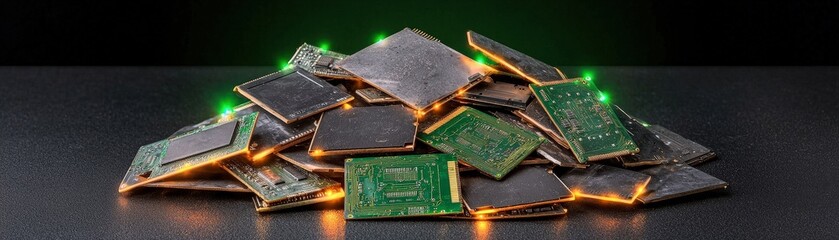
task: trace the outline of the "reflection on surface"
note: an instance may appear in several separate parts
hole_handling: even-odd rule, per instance
[[[321,238],[326,239],[344,239],[345,223],[344,218],[342,210],[330,209],[326,209],[319,212],[320,224],[321,231],[322,235]],[[332,203],[326,203],[329,204],[334,204]]]
[[[594,219],[594,229],[607,236],[610,238],[641,238],[643,235],[646,219],[646,214],[642,211],[634,212],[629,215],[617,214],[610,214],[607,212],[598,213]],[[615,236],[618,232],[623,234],[628,233],[635,234],[632,236],[623,235],[619,236]]]
[[[489,237],[491,233],[491,221],[483,220],[475,220],[474,223],[475,239],[478,240],[489,239]]]
[[[268,239],[271,217],[261,215],[256,217],[256,221],[255,226],[258,239]]]

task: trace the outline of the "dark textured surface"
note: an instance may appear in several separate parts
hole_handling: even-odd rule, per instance
[[[731,184],[727,191],[707,193],[645,206],[600,205],[580,202],[568,204],[568,215],[560,218],[522,221],[478,222],[430,219],[409,219],[344,222],[338,206],[307,207],[273,214],[257,215],[248,194],[147,190],[123,197],[116,192],[119,183],[138,147],[162,138],[182,127],[216,113],[216,103],[236,84],[270,73],[274,68],[96,68],[0,68],[0,213],[0,237],[5,238],[284,238],[346,237],[353,238],[445,238],[464,239],[487,237],[510,238],[568,237],[607,238],[831,238],[839,233],[835,227],[839,219],[839,189],[832,184],[839,181],[839,149],[835,145],[839,140],[839,103],[839,68],[728,67],[595,67],[599,89],[612,93],[612,100],[634,116],[665,127],[716,151],[720,157],[695,167]],[[569,75],[579,74],[574,68],[562,68]]]
[[[539,83],[563,80],[565,78],[558,69],[516,50],[496,41],[477,33],[473,31],[469,31],[466,35],[471,46],[483,52],[505,66],[518,73],[525,76],[529,80],[535,83]]]
[[[341,108],[325,112],[318,121],[318,127],[311,142],[310,151],[322,151],[323,155],[331,155],[337,152],[352,153],[368,152],[401,152],[413,150],[417,129],[417,119],[413,111],[401,105],[357,107],[347,109]],[[348,155],[343,153],[335,155]]]
[[[485,176],[478,172],[471,172],[461,173],[461,187],[463,200],[473,211],[480,210],[485,207],[492,208],[501,208],[514,207],[518,205],[535,204],[549,202],[554,202],[567,199],[572,199],[573,195],[569,189],[551,172],[546,167],[540,166],[520,166],[509,173],[502,181],[498,181],[493,178]]]
[[[341,104],[352,100],[352,96],[331,85],[324,80],[300,69],[296,69],[292,71],[279,72],[264,76],[237,86],[238,91],[249,98],[255,103],[261,106],[267,111],[271,112],[288,124],[319,113]]]

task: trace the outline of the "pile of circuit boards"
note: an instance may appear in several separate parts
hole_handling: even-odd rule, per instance
[[[429,216],[462,219],[499,219],[556,216],[568,213],[562,203],[570,201],[594,201],[627,204],[650,203],[727,187],[727,183],[691,167],[714,157],[714,152],[665,128],[633,117],[607,99],[590,78],[567,78],[560,70],[477,33],[467,32],[468,44],[498,64],[482,64],[450,48],[424,32],[407,28],[348,56],[303,43],[283,70],[235,86],[234,91],[251,101],[198,124],[184,127],[165,139],[140,147],[118,190],[127,193],[139,187],[172,188],[254,193],[255,208],[260,213],[343,199],[345,219]]]

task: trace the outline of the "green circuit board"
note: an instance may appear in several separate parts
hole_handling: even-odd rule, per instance
[[[347,55],[323,49],[309,44],[303,43],[297,50],[288,63],[295,66],[303,69],[317,76],[322,77],[338,79],[357,80],[357,78],[348,72],[335,66],[335,63],[347,57]]]
[[[418,139],[443,152],[453,154],[460,160],[486,174],[498,180],[502,178],[513,169],[526,157],[542,144],[545,139],[535,134],[475,109],[465,106],[461,106],[417,135]]]
[[[639,149],[612,109],[606,98],[591,81],[581,78],[577,78],[539,86],[531,83],[530,88],[564,138],[568,141],[571,149],[579,162],[584,163],[590,161],[607,159],[639,152]]]
[[[329,188],[340,186],[340,183],[307,171],[283,160],[278,157],[271,155],[270,157],[260,160],[252,161],[242,158],[236,158],[223,161],[221,163],[222,168],[231,174],[249,188],[266,203],[275,203],[280,201],[313,193],[322,191]]]
[[[126,174],[119,187],[119,192],[126,192],[147,183],[159,180],[196,168],[238,155],[246,154],[256,122],[259,113],[254,113],[235,117],[229,116],[221,118],[215,123],[200,126],[175,136],[140,147]],[[203,141],[204,138],[208,139],[219,140],[221,144],[202,148],[201,144],[176,144],[172,148],[171,143],[181,141]],[[232,127],[232,135],[228,135],[224,132],[218,132],[219,128]],[[167,154],[176,154],[177,151],[182,156],[173,159],[167,158]]]
[[[456,157],[449,154],[426,154],[422,155],[410,155],[360,158],[350,158],[345,161],[345,219],[351,219],[439,215],[458,214],[463,212],[460,194],[460,184]]]

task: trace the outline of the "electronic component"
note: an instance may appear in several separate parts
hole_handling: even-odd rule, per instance
[[[519,165],[520,166],[541,165],[548,165],[552,164],[552,162],[546,159],[540,158],[532,158],[528,159],[524,159]],[[467,164],[465,164],[461,162],[459,166],[459,172],[464,172],[477,171],[477,169]]]
[[[510,70],[524,77],[533,83],[541,85],[542,83],[566,79],[565,75],[558,69],[504,45],[477,33],[472,31],[467,31],[467,39],[470,46],[480,51],[496,62],[501,64]]]
[[[278,72],[267,75],[235,87],[234,90],[255,103],[271,114],[279,118],[286,123],[291,123],[354,100],[352,96],[321,79],[301,69],[297,68],[290,71]]]
[[[311,73],[316,76],[335,79],[356,80],[358,79],[356,77],[344,70],[337,67],[335,63],[347,57],[347,55],[323,49],[304,43],[297,50],[288,63],[295,66],[303,69]]]
[[[468,102],[474,102],[491,106],[497,106],[518,109],[525,109],[530,98],[531,93],[527,86],[498,81],[489,81],[480,83],[461,94],[457,95],[456,99]]]
[[[324,156],[312,157],[308,151],[308,144],[304,145],[298,145],[276,153],[277,156],[295,165],[308,171],[318,173],[327,176],[343,176],[344,170],[343,162],[345,158],[341,156]]]
[[[531,101],[524,111],[518,110],[513,111],[514,114],[520,117],[525,121],[533,125],[544,132],[548,137],[565,148],[570,150],[570,146],[565,138],[561,136],[561,132],[556,127],[547,114],[539,101]]]
[[[537,153],[546,159],[555,164],[562,167],[569,167],[584,168],[587,166],[578,162],[575,158],[570,150],[562,148],[556,143],[550,140],[545,140],[536,150]],[[509,113],[494,111],[491,114],[500,119],[541,136],[544,137],[543,133],[534,127],[523,122],[517,117]]]
[[[567,80],[542,86],[529,85],[550,118],[562,135],[568,141],[572,151],[579,162],[584,163],[590,161],[607,159],[639,152],[638,148],[632,139],[600,92],[593,83],[581,78]]]
[[[462,161],[478,169],[482,172],[496,179],[501,179],[539,146],[544,142],[544,138],[470,107],[461,106],[417,135],[418,139],[443,152],[453,154]]]
[[[632,204],[638,196],[644,193],[651,178],[649,175],[619,168],[597,164],[593,164],[584,169],[578,168],[574,168],[559,177],[569,187],[576,197],[597,199],[601,200],[628,204]]]
[[[220,160],[247,153],[250,140],[258,117],[258,113],[253,113],[245,115],[208,125],[201,126],[177,136],[140,147],[119,187],[119,192],[126,192],[147,183],[164,179],[194,168],[205,166]],[[171,152],[173,156],[167,157]],[[226,141],[226,145],[220,145]]]
[[[284,199],[273,203],[269,203],[257,197],[253,197],[253,201],[257,212],[261,213],[281,210],[296,207],[331,201],[343,198],[345,195],[343,189],[339,186],[332,186],[334,187],[329,187],[313,192]]]
[[[649,125],[648,129],[655,133],[660,140],[670,147],[675,155],[675,159],[679,162],[685,163],[691,165],[696,165],[714,158],[715,157],[715,153],[709,149],[697,143],[683,137],[665,128],[658,125]]]
[[[639,149],[639,152],[631,155],[622,156],[618,157],[624,167],[633,167],[655,165],[661,164],[665,162],[674,160],[674,152],[650,130],[645,127],[642,122],[638,121],[616,105],[613,105],[617,116],[629,133]]]
[[[425,154],[423,155],[411,155],[359,158],[350,158],[346,160],[345,185],[346,196],[344,206],[345,219],[355,219],[395,217],[458,214],[463,212],[460,194],[460,184],[456,158],[449,154]]]
[[[686,164],[679,163],[675,164],[665,164],[648,168],[639,172],[652,176],[651,182],[647,187],[647,192],[639,197],[638,200],[646,204],[698,193],[727,187],[728,183],[701,171]]]
[[[222,168],[243,183],[265,202],[272,203],[321,191],[329,188],[341,186],[338,182],[319,176],[315,173],[307,172],[273,155],[268,155],[271,157],[255,161],[250,161],[246,159],[236,158],[226,160],[221,162]]]
[[[476,62],[460,53],[437,41],[430,40],[426,34],[416,32],[406,28],[350,56],[339,62],[338,66],[359,77],[365,82],[393,97],[398,99],[413,109],[423,111],[448,100],[456,93],[465,90],[483,80],[487,74],[496,70]]]
[[[559,178],[551,172],[549,167],[531,165],[518,167],[502,180],[498,181],[475,173],[461,173],[461,184],[464,204],[472,215],[485,214],[516,209],[527,208],[574,200],[574,195]]]
[[[413,151],[417,127],[417,118],[413,111],[401,105],[388,105],[384,106],[354,107],[347,109],[336,109],[322,114],[308,152],[313,156],[342,155],[361,153],[396,152]]]
[[[530,207],[532,208],[515,209],[504,211],[500,211],[483,214],[472,214],[467,211],[461,214],[445,216],[439,216],[442,218],[469,220],[492,220],[515,219],[530,218],[553,217],[564,215],[568,212],[561,204],[551,204],[553,205]]]
[[[354,92],[358,95],[366,102],[371,104],[382,103],[395,103],[400,101],[375,88],[362,88],[364,89],[359,89]]]

